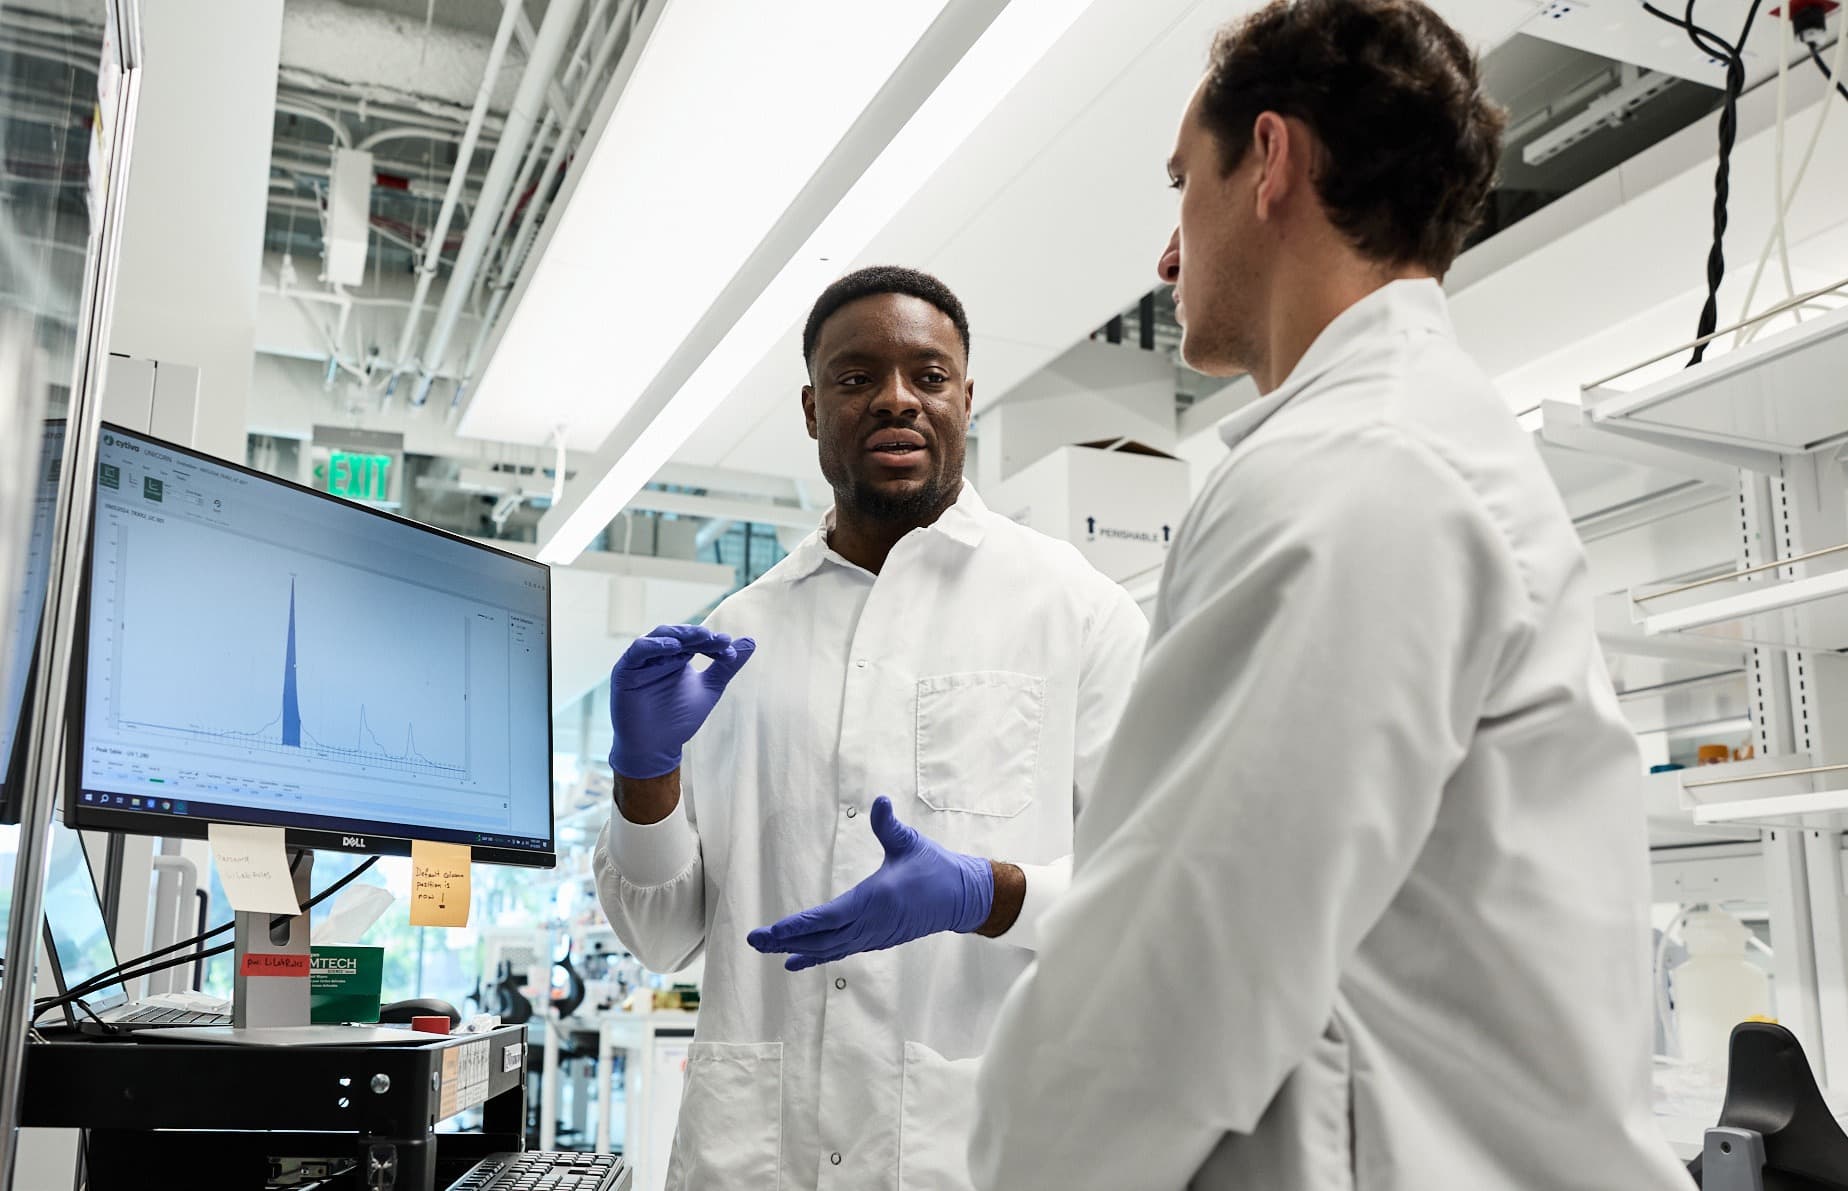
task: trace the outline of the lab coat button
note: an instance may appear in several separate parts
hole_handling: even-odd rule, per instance
[[[856,660],[856,667],[863,669],[867,666],[867,660],[863,657]]]
[[[830,1160],[832,1164],[837,1166],[841,1164],[842,1160],[842,1156],[839,1152],[835,1152],[830,1155]]]
[[[848,805],[845,812],[848,818],[854,818],[857,814],[857,807],[850,805]]]
[[[835,981],[835,986],[837,990],[844,990],[848,984],[844,978],[837,978]]]

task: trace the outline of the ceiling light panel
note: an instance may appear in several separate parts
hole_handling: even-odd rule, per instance
[[[573,448],[597,449],[943,8],[943,0],[867,3],[862,0],[798,0],[769,4],[714,0],[668,0],[546,249],[460,421],[461,434],[505,441],[544,442],[560,427]]]
[[[1092,0],[1014,0],[1002,10],[743,315],[660,412],[628,442],[604,442],[597,466],[609,469],[548,514],[541,525],[542,561],[569,562],[740,384],[766,352],[801,319],[817,292],[852,262],[1083,13]]]

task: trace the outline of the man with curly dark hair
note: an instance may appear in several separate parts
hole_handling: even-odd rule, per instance
[[[1688,1187],[1651,1117],[1646,847],[1636,746],[1617,706],[1597,643],[1586,562],[1561,499],[1510,410],[1458,344],[1439,281],[1477,220],[1493,180],[1501,125],[1467,44],[1417,0],[1275,0],[1222,33],[1167,163],[1181,211],[1158,271],[1174,288],[1186,362],[1213,375],[1251,374],[1261,397],[1220,427],[1229,449],[1175,538],[1142,670],[1077,830],[1073,886],[1042,930],[1035,964],[1009,994],[983,1065],[971,1166],[978,1187],[1430,1191]]]

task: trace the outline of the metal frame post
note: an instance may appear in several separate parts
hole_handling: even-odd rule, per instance
[[[1827,819],[1804,831],[1813,948],[1817,977],[1821,1049],[1810,1054],[1826,1086],[1829,1071],[1848,1079],[1848,900],[1844,899],[1841,828]],[[1848,502],[1844,502],[1839,472],[1828,452],[1786,457],[1783,472],[1767,485],[1773,501],[1768,521],[1773,559],[1794,559],[1821,548],[1848,542]],[[1848,761],[1848,659],[1834,653],[1798,650],[1786,653],[1781,691],[1793,751],[1807,755],[1814,766]],[[1788,581],[1842,566],[1838,558],[1824,558],[1778,568],[1778,580]]]
[[[90,237],[91,262],[80,303],[78,372],[72,384],[53,541],[38,656],[40,680],[22,734],[27,750],[22,780],[20,846],[5,953],[16,971],[33,971],[38,957],[50,820],[63,780],[65,715],[71,655],[68,645],[76,630],[81,568],[86,548],[92,495],[88,479],[94,470],[108,337],[127,194],[141,62],[138,0],[106,0],[105,56],[113,46],[115,58],[102,62],[99,89],[112,76],[117,90],[112,104],[98,101],[111,123],[95,132],[110,139],[100,186],[105,202]],[[24,1059],[31,1022],[32,980],[14,979],[0,982],[0,1188],[12,1186],[16,1166]]]
[[[1819,972],[1814,916],[1816,899],[1806,831],[1779,828],[1765,831],[1763,852],[1779,1019],[1801,1040],[1821,1076],[1826,1069],[1826,1035],[1821,987],[1839,980],[1838,955],[1830,955]],[[1790,714],[1789,684],[1790,658],[1782,650],[1754,646],[1748,653],[1748,694],[1760,756],[1790,755],[1799,749]],[[1777,512],[1785,495],[1781,478],[1746,470],[1739,472],[1740,555],[1742,568],[1776,560],[1780,538]],[[1829,872],[1829,861],[1818,860],[1819,876]],[[1771,581],[1766,577],[1754,577],[1751,581]],[[1833,861],[1839,876],[1839,855]]]

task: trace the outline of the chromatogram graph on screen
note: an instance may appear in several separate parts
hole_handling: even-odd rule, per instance
[[[223,546],[181,525],[163,525],[159,552],[135,550],[136,527],[116,522],[108,528],[114,565],[97,592],[115,623],[109,670],[110,721],[134,734],[236,749],[320,768],[332,765],[360,773],[408,775],[463,785],[474,781],[477,764],[467,726],[472,684],[506,669],[494,632],[479,629],[480,613],[469,601],[416,590],[403,580],[333,560],[304,561],[301,554],[254,542],[239,553],[235,573],[227,573]]]

